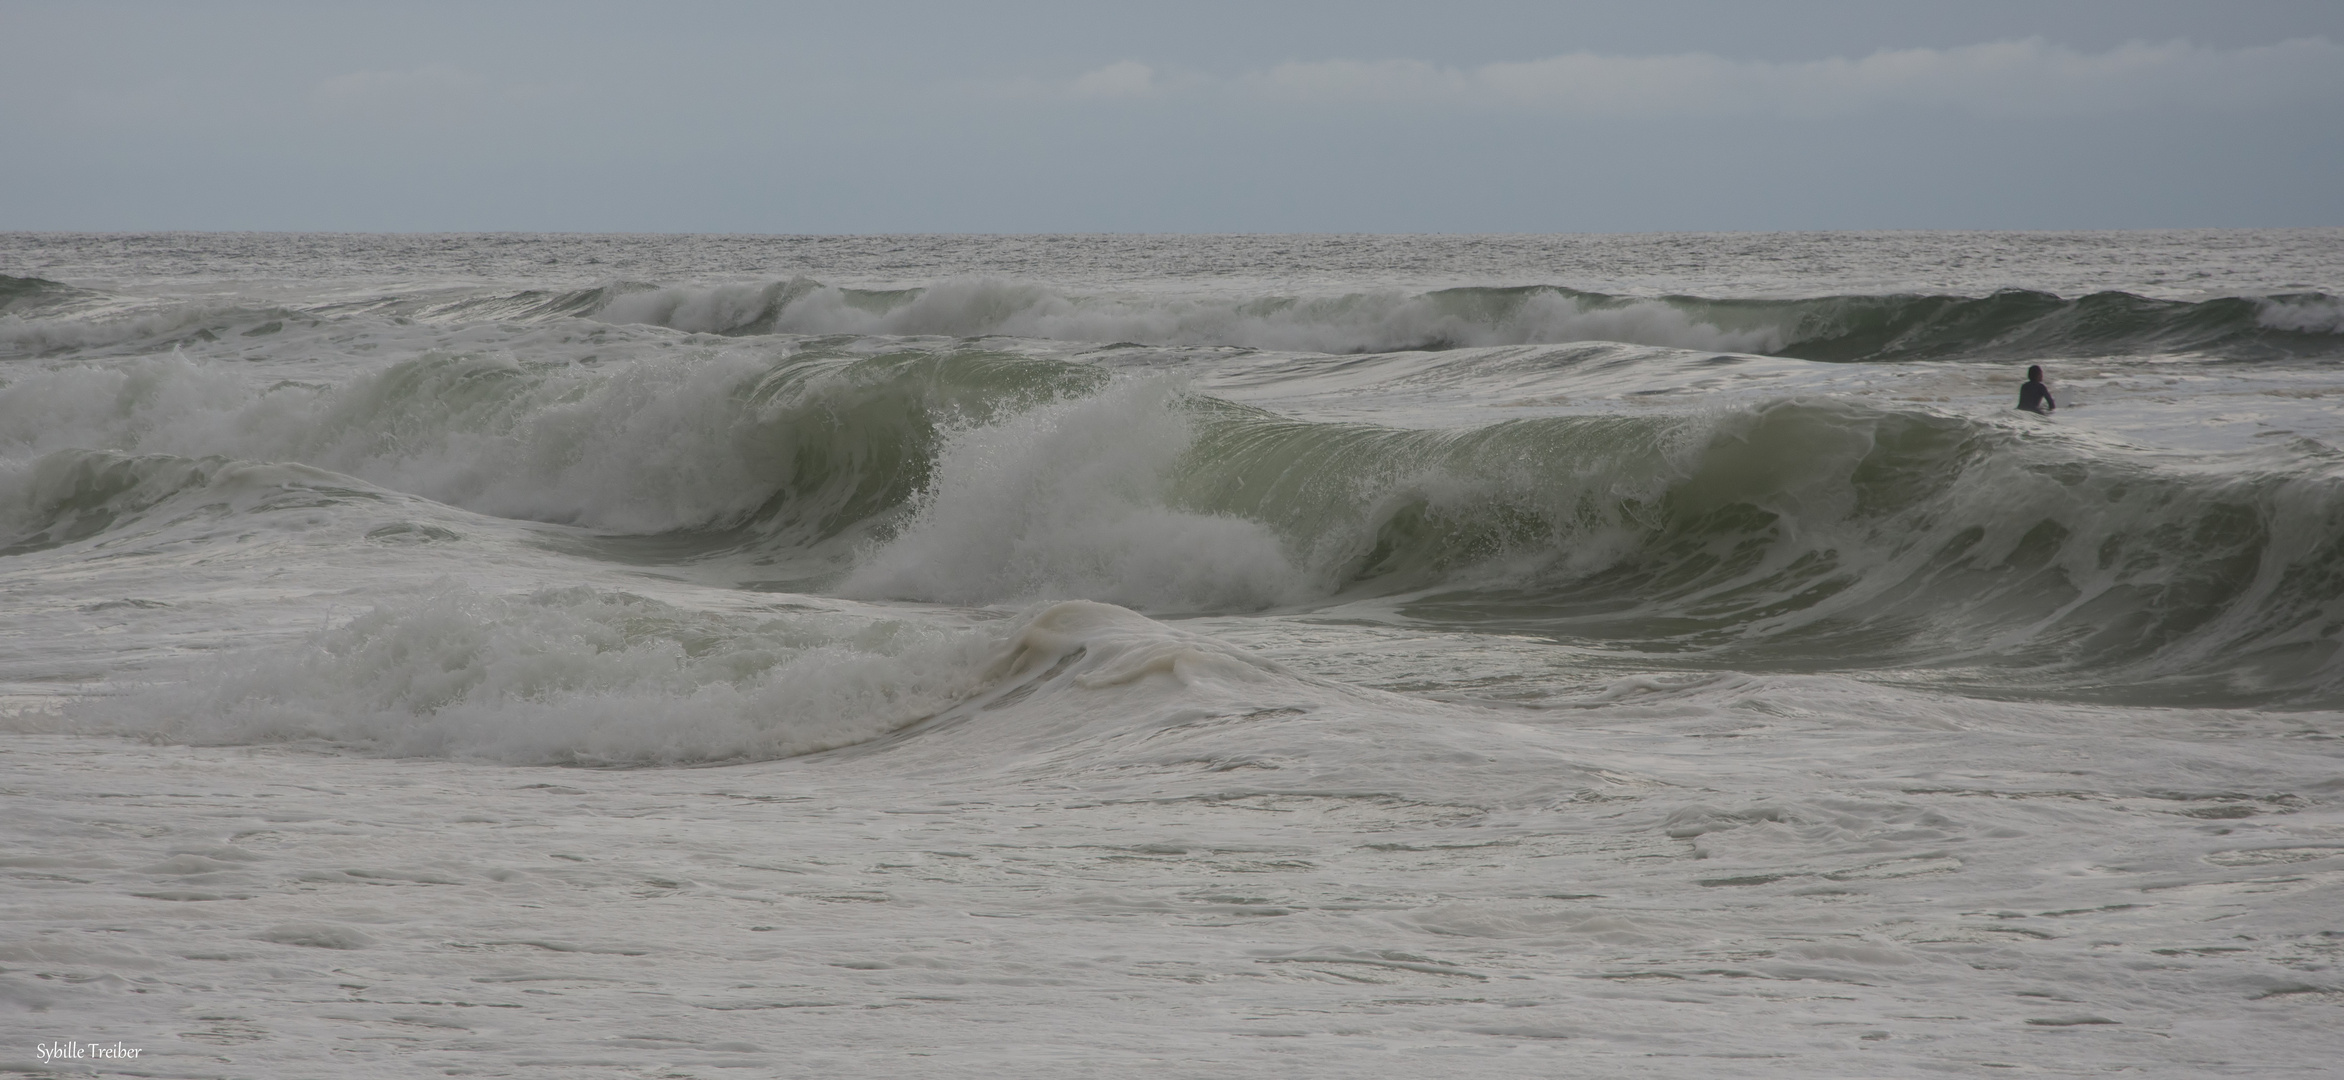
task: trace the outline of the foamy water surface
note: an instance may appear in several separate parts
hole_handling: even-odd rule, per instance
[[[2344,694],[2344,232],[2254,232],[1441,238],[0,236],[0,724],[7,728],[0,1050],[37,1071],[36,1044],[123,1042],[164,1075],[1361,1075],[1549,1076],[2324,1075],[2339,1046]],[[2055,414],[2011,409],[2026,364],[2049,369]]]

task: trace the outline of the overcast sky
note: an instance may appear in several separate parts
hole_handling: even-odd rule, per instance
[[[1887,228],[2083,228],[2344,225],[2344,0],[1977,0],[1914,2],[1222,2],[492,3],[0,3],[0,229],[522,230],[768,232],[1545,232]]]

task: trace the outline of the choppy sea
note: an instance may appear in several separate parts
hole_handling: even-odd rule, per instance
[[[2344,1015],[2344,229],[2252,231],[1349,237],[0,234],[0,1053],[10,1070],[170,1076],[2242,1076],[2334,1076]],[[2046,368],[2054,413],[2013,409],[2027,365]],[[48,1054],[122,1044],[136,1059]]]

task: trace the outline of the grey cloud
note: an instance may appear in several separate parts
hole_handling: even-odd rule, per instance
[[[1221,94],[1305,104],[1405,104],[1471,108],[1517,108],[1595,116],[1826,116],[1918,107],[1943,108],[1985,115],[2080,115],[2142,109],[2236,109],[2275,101],[2344,100],[2344,47],[2316,36],[2257,47],[2214,49],[2183,42],[2133,42],[2091,54],[2033,38],[1947,48],[1884,49],[1865,56],[1798,62],[1735,60],[1708,53],[1628,57],[1581,52],[1534,60],[1453,67],[1411,59],[1291,61],[1232,77],[1161,71],[1131,59],[1092,71],[1066,83],[1065,92],[1074,97],[1136,96],[1144,93]]]

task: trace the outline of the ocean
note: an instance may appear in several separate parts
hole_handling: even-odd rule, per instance
[[[773,236],[0,234],[0,1052],[16,1071],[171,1076],[1559,1076],[2332,1076],[2344,1018],[2344,229],[1488,236]],[[2058,406],[2045,416],[2012,407],[2037,363]]]

